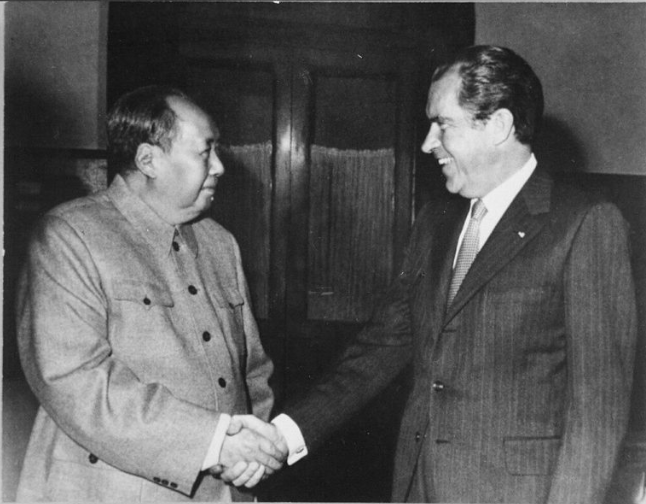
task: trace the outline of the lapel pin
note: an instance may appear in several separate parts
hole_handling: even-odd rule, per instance
[[[525,232],[519,231],[518,234],[520,238],[524,238],[525,236]]]

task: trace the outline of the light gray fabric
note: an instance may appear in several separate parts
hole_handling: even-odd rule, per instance
[[[225,500],[231,499],[229,488],[210,476],[202,478],[200,470],[220,414],[253,412],[266,420],[273,404],[273,396],[267,382],[273,367],[262,348],[250,305],[238,248],[233,236],[209,218],[177,229],[164,223],[117,176],[109,190],[62,205],[48,213],[35,231],[18,296],[19,350],[27,379],[42,405],[34,426],[19,485],[18,498],[24,501],[129,501]]]

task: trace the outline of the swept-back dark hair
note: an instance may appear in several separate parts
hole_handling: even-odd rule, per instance
[[[136,89],[120,97],[112,107],[108,114],[107,123],[108,148],[107,152],[110,169],[123,174],[136,169],[134,160],[139,144],[146,143],[159,146],[165,150],[169,149],[175,132],[176,115],[167,100],[173,96],[194,103],[182,90],[167,86],[152,85]]]
[[[458,53],[452,61],[438,68],[431,79],[434,83],[451,70],[455,69],[462,82],[457,99],[460,105],[471,112],[474,120],[486,121],[497,109],[506,108],[513,114],[516,138],[520,143],[531,144],[540,128],[544,106],[543,92],[541,83],[531,67],[524,59],[508,48],[488,45],[478,45],[469,47]]]

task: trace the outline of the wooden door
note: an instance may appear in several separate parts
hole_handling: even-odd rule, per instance
[[[401,256],[410,223],[412,166],[409,141],[412,137],[410,112],[400,97],[410,95],[413,76],[405,60],[382,58],[366,62],[349,55],[311,51],[289,51],[254,48],[238,52],[228,48],[225,54],[191,44],[182,47],[185,58],[183,87],[215,117],[222,134],[222,158],[227,171],[220,184],[213,213],[216,219],[232,231],[240,243],[255,310],[266,346],[276,365],[275,386],[280,404],[307,390],[369,316],[376,296],[387,285]],[[347,500],[353,491],[357,500],[374,500],[387,494],[389,461],[397,412],[390,404],[386,411],[367,411],[362,425],[332,439],[329,454],[317,455],[286,473],[266,491],[277,500]],[[369,476],[352,469],[352,478],[364,482],[347,487],[342,481],[351,475],[349,467],[364,467]],[[305,487],[293,487],[293,478],[311,482]]]

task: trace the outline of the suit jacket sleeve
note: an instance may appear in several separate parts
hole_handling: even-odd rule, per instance
[[[108,304],[97,269],[82,239],[65,220],[48,216],[35,234],[20,284],[18,300],[19,345],[23,368],[30,384],[43,407],[60,428],[72,439],[108,463],[123,471],[152,480],[161,475],[177,483],[179,491],[189,494],[198,475],[219,418],[219,414],[176,397],[162,383],[143,383],[129,367],[113,355],[107,335],[107,318]]]
[[[286,407],[284,412],[294,420],[299,427],[309,451],[315,450],[325,439],[354,415],[393,380],[411,359],[411,349],[408,330],[400,326],[401,332],[394,327],[405,322],[398,318],[398,312],[404,307],[398,303],[386,305],[381,305],[383,312],[372,319],[370,324],[355,338],[332,368],[313,388],[304,398]]]
[[[549,503],[601,503],[610,480],[619,447],[627,426],[636,334],[636,310],[630,265],[626,225],[615,206],[599,204],[591,208],[581,222],[573,241],[564,279],[566,329],[568,364],[568,388],[564,434],[549,497]]]
[[[284,412],[292,418],[300,428],[309,450],[314,450],[335,430],[354,415],[402,372],[406,365],[412,363],[413,345],[410,310],[410,291],[417,279],[418,264],[424,247],[420,247],[422,228],[419,224],[414,227],[401,271],[381,296],[373,311],[372,317],[363,329],[349,344],[344,352],[331,368],[302,399],[286,406]],[[420,217],[417,223],[428,221]]]

